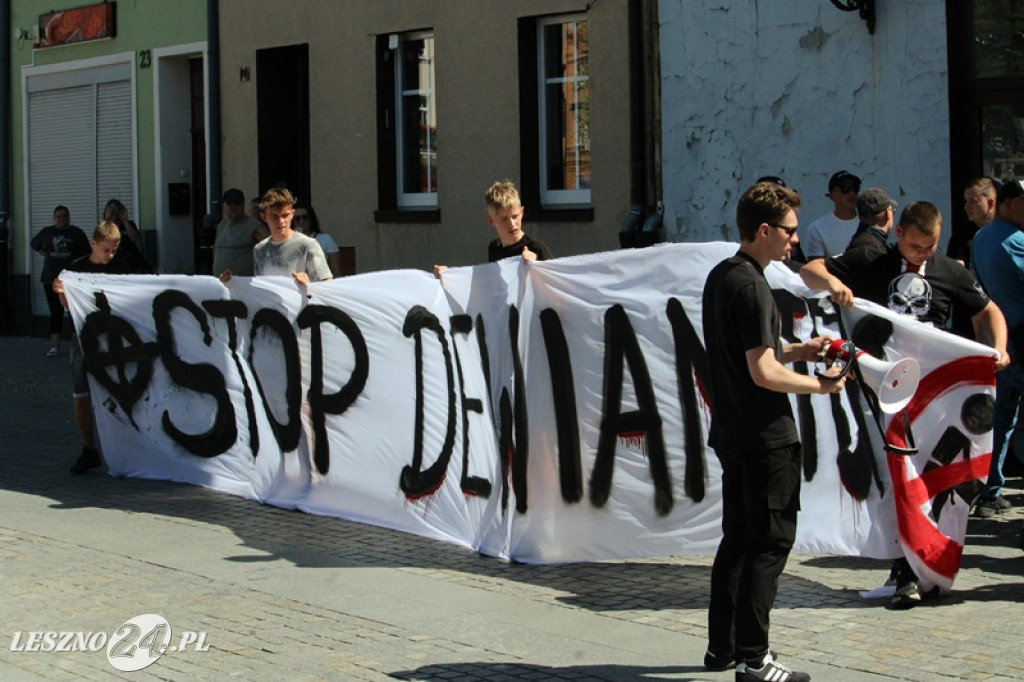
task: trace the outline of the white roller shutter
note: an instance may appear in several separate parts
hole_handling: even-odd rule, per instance
[[[127,207],[129,217],[136,215],[133,204],[134,192],[134,181],[131,132],[132,127],[130,82],[126,81],[102,83],[97,86],[96,110],[97,114],[96,137],[96,173],[97,215],[101,214],[106,202],[112,198],[117,198]]]
[[[28,79],[28,190],[31,237],[51,223],[54,206],[63,205],[69,207],[72,222],[91,235],[109,198],[118,198],[128,207],[129,215],[134,215],[135,184],[133,150],[133,117],[130,65],[115,65],[35,76]],[[41,288],[37,283],[44,259],[33,252],[31,262],[32,310],[35,315],[46,315],[47,309]]]
[[[72,222],[87,231],[94,225],[96,176],[95,105],[94,85],[52,91],[31,93],[29,97],[28,122],[30,157],[29,167],[31,236],[53,223],[53,208],[58,205],[68,206]],[[32,285],[33,314],[47,315],[47,308],[40,284]],[[37,282],[42,269],[43,257],[32,251],[31,282]]]

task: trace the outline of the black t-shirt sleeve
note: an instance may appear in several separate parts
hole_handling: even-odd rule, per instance
[[[531,238],[528,245],[531,250],[532,251],[537,254],[537,260],[543,261],[551,259],[553,257],[549,248],[542,242]]]
[[[744,285],[737,293],[730,314],[736,326],[736,332],[739,336],[742,348],[746,351],[762,347],[776,348],[773,317],[775,308],[770,291],[767,287],[760,287],[751,282]]]
[[[960,311],[968,317],[972,317],[983,310],[987,305],[990,299],[981,289],[974,278],[967,269],[952,261],[948,261],[944,264],[949,269],[951,282],[953,286],[952,298],[954,302],[954,307],[958,307]]]
[[[499,240],[495,239],[488,244],[488,262],[495,262],[501,259],[501,243]]]
[[[67,270],[73,272],[79,272],[84,273],[95,272],[94,267],[96,266],[89,261],[89,256],[82,256],[74,260],[64,268]]]
[[[885,251],[874,246],[866,245],[850,249],[837,256],[830,257],[825,260],[826,267],[829,272],[840,279],[840,281],[855,292],[861,288],[862,280],[874,259],[880,257]]]
[[[30,245],[33,250],[38,250],[42,248],[46,240],[50,238],[50,234],[51,227],[46,227],[31,238]]]

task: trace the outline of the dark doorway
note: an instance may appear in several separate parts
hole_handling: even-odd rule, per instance
[[[308,44],[257,50],[257,101],[258,153],[260,193],[272,187],[286,187],[298,198],[312,203],[310,175],[309,120]]]
[[[203,218],[207,212],[207,157],[205,124],[204,63],[202,58],[189,59],[190,78],[191,154],[192,179],[190,191],[193,238],[193,261],[196,273],[209,274],[212,268],[212,252],[204,231]]]
[[[953,221],[954,236],[969,231],[963,208],[964,184],[976,176],[987,175],[999,180],[1024,177],[1024,4],[1016,0],[947,0],[948,51],[950,80],[951,165]]]

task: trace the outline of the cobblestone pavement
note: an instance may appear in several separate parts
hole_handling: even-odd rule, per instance
[[[46,359],[44,339],[0,338],[0,577],[0,680],[74,679],[409,680],[461,679],[732,680],[731,673],[706,673],[701,666],[711,556],[544,566],[504,563],[454,546],[362,524],[269,507],[202,488],[167,482],[112,478],[100,473],[72,477],[66,470],[80,448],[71,415],[67,358]],[[792,557],[782,579],[772,622],[773,647],[791,664],[821,680],[1024,680],[1024,554],[1017,545],[1024,518],[1022,480],[1013,478],[1008,496],[1016,508],[993,519],[971,519],[964,565],[953,592],[908,611],[892,611],[860,598],[857,591],[877,586],[886,574],[887,562],[823,555]],[[177,639],[184,630],[205,632],[209,651],[169,652],[144,670],[122,673],[114,669],[103,652],[12,652],[15,632],[75,631],[112,633],[127,620],[147,612],[165,617]]]

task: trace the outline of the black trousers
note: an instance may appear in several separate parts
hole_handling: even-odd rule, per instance
[[[718,453],[723,469],[723,536],[713,564],[708,622],[710,652],[721,655],[733,654],[736,659],[752,663],[761,660],[769,649],[769,615],[777,593],[778,582],[795,540],[801,479],[801,450],[799,442],[789,446],[767,451],[738,453]]]
[[[61,304],[58,294],[52,290],[52,282],[42,282],[46,302],[49,310],[49,329],[51,334],[59,334],[63,332],[63,322],[65,310]]]

